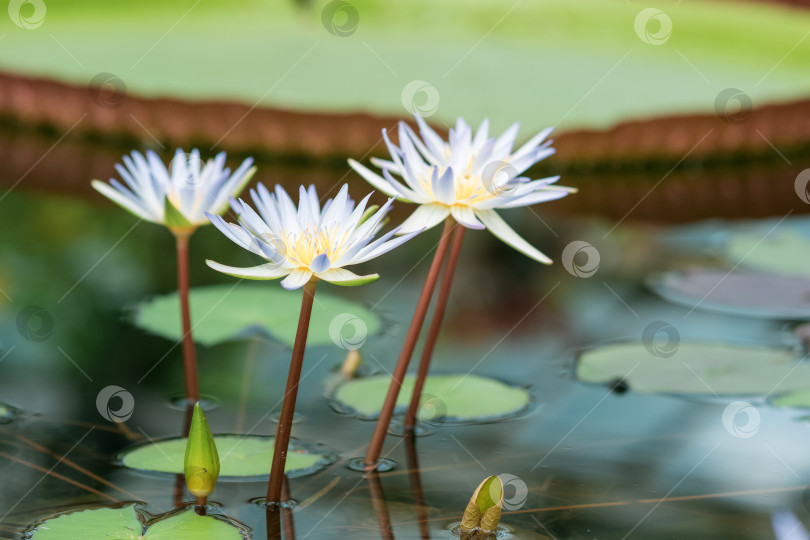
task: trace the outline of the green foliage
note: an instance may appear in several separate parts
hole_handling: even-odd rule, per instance
[[[274,438],[268,437],[229,435],[216,435],[214,439],[220,458],[220,480],[230,477],[251,477],[269,474],[274,448]],[[144,444],[126,452],[123,456],[123,464],[128,467],[141,470],[180,474],[184,473],[184,458],[186,450],[186,438],[178,438]],[[292,441],[288,455],[285,470],[291,476],[306,474],[329,462],[328,456],[312,452],[296,446]]]
[[[639,342],[606,345],[583,352],[578,361],[576,371],[577,378],[582,381],[598,383],[609,383],[622,378],[633,391],[644,393],[714,394],[727,396],[760,395],[810,387],[810,364],[797,364],[798,359],[794,351],[772,348],[737,346],[718,343],[681,342],[673,355],[658,355]]]
[[[423,390],[420,416],[426,420],[472,421],[493,419],[512,415],[526,408],[530,402],[530,395],[525,389],[509,385],[496,380],[472,374],[438,374],[428,376]],[[364,418],[377,418],[391,380],[387,374],[350,380],[339,386],[332,397],[343,408],[348,408]],[[409,404],[415,380],[413,376],[406,376],[397,400],[397,408],[406,408]]]
[[[239,337],[252,329],[260,328],[286,345],[293,346],[298,322],[302,293],[283,290],[276,284],[263,283],[259,284],[244,283],[195,288],[190,291],[191,320],[194,327],[194,338],[200,344],[211,345]],[[362,322],[368,335],[376,334],[381,326],[379,318],[368,309],[354,302],[319,292],[314,305],[307,344],[312,346],[333,344],[332,334],[339,332],[341,328],[332,328],[332,322],[339,315],[348,314]],[[141,304],[135,311],[134,322],[139,327],[172,340],[179,340],[182,335],[178,297],[176,293],[156,297]]]
[[[197,540],[242,540],[244,537],[239,529],[222,520],[207,516],[200,516],[189,510],[161,519],[149,527],[142,536],[144,526],[133,505],[114,509],[108,508],[85,510],[60,515],[45,521],[34,530],[31,540],[80,540],[106,538],[118,540],[178,540],[186,538]]]

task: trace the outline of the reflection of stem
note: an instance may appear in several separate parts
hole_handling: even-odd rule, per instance
[[[415,425],[415,419],[427,374],[446,310],[453,278],[457,264],[465,232],[465,227],[459,227],[453,240],[453,244],[444,271],[427,338],[424,346],[410,403],[404,422],[405,431],[413,430]]]
[[[282,537],[281,532],[281,525],[280,514],[281,508],[277,505],[266,505],[266,517],[267,539],[270,540],[281,540]]]
[[[369,491],[372,499],[372,503],[378,523],[382,540],[393,540],[394,536],[387,504],[378,472],[374,470],[368,474],[368,479]]]
[[[426,508],[418,465],[417,453],[415,443],[415,435],[413,431],[405,431],[404,438],[409,476],[414,503],[416,507],[417,519],[419,524],[421,537],[424,540],[430,539],[429,524],[427,518]]]
[[[455,221],[448,216],[427,277],[424,285],[402,350],[393,373],[391,382],[374,431],[364,462],[367,469],[376,467],[404,378],[428,309],[430,302],[451,237],[455,229]]]
[[[260,346],[260,340],[254,339],[251,343],[250,347],[245,358],[240,394],[240,399],[236,422],[235,433],[242,433],[247,402],[257,351]]]
[[[270,477],[267,494],[267,503],[280,502],[281,498],[282,481],[284,477],[285,466],[295,405],[301,373],[308,331],[317,281],[313,279],[303,287],[303,295],[299,320],[282,407],[277,428]]]
[[[187,399],[193,402],[199,400],[199,391],[196,355],[191,329],[189,298],[188,253],[188,242],[194,229],[180,229],[174,228],[172,232],[176,239],[177,253],[178,286],[182,323],[182,340],[184,363],[186,394]]]
[[[295,540],[295,533],[294,522],[291,507],[286,506],[281,509],[282,526],[285,540]],[[285,475],[282,487],[282,499],[287,501],[291,499],[289,488],[289,483],[287,478]]]

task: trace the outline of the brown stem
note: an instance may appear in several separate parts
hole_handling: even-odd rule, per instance
[[[266,512],[266,518],[267,540],[282,540],[281,509],[279,506],[273,505],[268,505],[265,510]]]
[[[302,366],[317,280],[313,279],[303,287],[303,295],[299,320],[282,407],[278,423],[266,503],[281,502],[281,493],[289,441]]]
[[[410,484],[420,530],[420,535],[422,540],[426,540],[430,539],[430,529],[428,520],[418,464],[418,459],[415,442],[415,435],[413,431],[406,431],[404,438]]]
[[[444,271],[427,338],[423,350],[413,391],[410,404],[404,420],[404,427],[406,431],[413,430],[416,422],[416,416],[425,382],[436,343],[440,332],[448,301],[455,271],[460,253],[465,231],[465,227],[459,227],[453,240],[453,244]]]
[[[378,527],[383,540],[394,540],[393,529],[387,504],[381,483],[379,478],[379,474],[374,470],[368,474],[368,484],[373,506],[378,523]]]
[[[176,239],[177,253],[178,287],[181,311],[182,327],[182,341],[184,364],[186,394],[187,400],[193,403],[199,400],[199,390],[197,370],[196,352],[192,335],[189,300],[188,251],[188,241],[194,229],[171,229]]]
[[[194,510],[198,515],[205,516],[207,512],[206,506],[207,502],[207,497],[196,497],[196,502]]]
[[[450,240],[455,228],[455,221],[449,216],[445,222],[441,238],[437,248],[417,305],[406,339],[393,373],[391,382],[376,425],[364,462],[366,469],[372,469],[376,467],[402,384],[429,306],[430,302]]]

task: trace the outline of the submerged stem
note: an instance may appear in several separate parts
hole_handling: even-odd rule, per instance
[[[460,253],[465,231],[465,227],[459,227],[455,235],[449,257],[445,267],[427,338],[423,350],[413,391],[409,407],[404,420],[404,428],[409,431],[414,429],[418,409],[425,381],[429,370],[430,364],[446,310],[455,271]]]
[[[287,381],[286,387],[276,433],[274,451],[267,494],[266,503],[281,502],[281,493],[289,441],[302,366],[317,281],[313,279],[304,286],[300,315]]]
[[[376,467],[404,378],[427,312],[443,261],[445,257],[456,224],[452,217],[448,217],[445,223],[443,231],[424,285],[404,344],[392,376],[392,380],[384,402],[364,461],[366,469],[372,469]]]
[[[189,298],[188,253],[189,238],[195,229],[179,228],[172,228],[171,231],[175,237],[177,249],[178,291],[181,311],[182,327],[182,342],[184,365],[186,396],[187,400],[192,403],[199,400],[199,389],[195,346],[192,335],[190,315]]]

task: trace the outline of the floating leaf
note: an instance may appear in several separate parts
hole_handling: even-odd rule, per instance
[[[700,268],[684,271],[676,271],[668,272],[650,281],[653,290],[664,298],[692,309],[708,310],[737,315],[787,320],[800,319],[810,319],[810,279],[796,276],[780,276],[768,273],[710,268]]]
[[[290,292],[268,283],[257,284],[241,283],[236,285],[220,285],[192,289],[190,293],[191,318],[194,325],[194,337],[197,342],[206,345],[211,345],[246,334],[249,330],[259,328],[289,346],[293,345],[297,327],[301,301],[301,292]],[[381,326],[380,319],[367,308],[351,301],[320,292],[314,306],[309,329],[308,346],[326,345],[342,341],[342,332],[355,333],[359,327],[365,327],[364,335],[371,335],[379,332]],[[182,333],[177,293],[156,297],[141,304],[135,311],[134,322],[141,328],[172,340],[180,340]],[[333,324],[335,320],[350,320],[349,327],[345,324]]]
[[[238,528],[220,519],[208,516],[200,516],[189,510],[172,514],[152,524],[142,536],[144,525],[134,507],[131,505],[120,508],[107,508],[84,510],[62,514],[45,520],[32,528],[31,540],[79,540],[105,538],[120,540],[177,540],[185,538],[197,540],[241,540],[245,537]]]
[[[194,405],[184,459],[184,473],[189,492],[199,499],[207,498],[215,487],[220,471],[220,462],[215,441],[199,401]]]
[[[518,118],[525,121],[522,134],[535,132],[558,121],[561,128],[604,128],[625,120],[676,112],[716,114],[715,96],[724,88],[741,88],[755,105],[806,99],[809,85],[806,74],[810,45],[804,37],[810,22],[810,15],[804,10],[762,2],[668,2],[657,6],[663,10],[644,20],[640,5],[622,2],[553,0],[518,3],[506,18],[500,2],[351,2],[337,28],[354,32],[351,13],[359,14],[362,40],[336,39],[312,51],[303,36],[324,32],[320,10],[326,1],[301,8],[296,2],[278,3],[272,12],[252,9],[251,3],[150,2],[150,16],[142,15],[143,2],[119,0],[113,8],[100,10],[94,2],[74,1],[47,12],[46,26],[83,65],[104,66],[110,73],[125,77],[127,94],[225,100],[305,111],[366,111],[384,115],[404,115],[403,100],[412,99],[405,107],[433,113],[438,124],[451,124],[459,114],[476,123],[489,115],[497,132]],[[38,32],[8,32],[0,49],[0,62],[7,71],[86,84],[87,74],[81,65],[53,53],[53,43]],[[403,93],[403,80],[378,77],[378,60],[367,49],[396,65],[397,72],[419,77],[412,96]],[[173,46],[129,69],[180,16],[184,21],[172,33]],[[479,77],[476,92],[469,92],[469,73],[486,73],[496,61],[501,77]],[[492,33],[464,58],[462,69],[448,70],[484,30]],[[547,86],[547,73],[555,73],[555,86],[566,90],[545,92],[542,100],[537,100],[537,89]],[[269,56],[265,69],[254,70],[256,46],[262,46]],[[228,36],[227,45],[208,38],[211,21],[216,21],[220,35]],[[118,128],[144,135],[137,123],[122,122]],[[293,71],[282,59],[306,56]],[[268,94],[266,80],[279,80],[284,82]],[[181,64],[187,66],[183,77],[168,76]],[[87,31],[87,24],[107,30],[98,34]],[[181,116],[184,108],[175,105],[166,110]],[[205,123],[187,122],[193,134]],[[210,62],[216,62],[218,76],[210,77]],[[431,39],[412,39],[416,29]],[[501,80],[515,81],[505,93]],[[667,20],[675,25],[671,34],[664,29]],[[430,99],[435,84],[441,99]],[[318,81],[332,81],[327,92]],[[109,47],[110,36],[115,36],[117,46]],[[656,141],[644,140],[639,149]]]
[[[492,533],[496,531],[501,515],[503,505],[504,493],[502,481],[498,476],[490,476],[480,484],[473,494],[464,513],[460,527],[460,531],[471,531],[478,529],[486,533]]]
[[[512,386],[497,380],[472,374],[439,374],[429,376],[425,383],[422,396],[422,407],[429,410],[430,420],[452,422],[470,422],[492,420],[514,415],[524,410],[529,406],[531,399],[529,392],[523,388]],[[391,380],[387,374],[349,380],[338,387],[332,397],[340,409],[348,410],[365,419],[374,419],[378,416]],[[397,400],[397,408],[403,410],[409,405],[415,378],[410,375],[405,378]]]
[[[726,257],[733,264],[739,263],[748,268],[785,275],[789,275],[810,277],[810,238],[794,229],[770,231],[766,229],[733,234],[728,240],[726,246]]]
[[[228,435],[215,435],[214,439],[220,458],[220,481],[230,477],[250,477],[269,475],[274,447],[274,437],[266,437]],[[186,445],[186,438],[174,438],[141,445],[123,454],[122,459],[124,465],[131,468],[148,471],[183,474]],[[333,462],[333,457],[329,454],[312,451],[297,441],[291,441],[285,469],[288,476],[292,477],[310,474]]]
[[[576,362],[576,376],[580,381],[612,384],[618,380],[624,381],[631,390],[642,393],[667,393],[730,396],[763,395],[776,391],[789,391],[810,387],[810,363],[801,362],[794,352],[785,349],[739,346],[717,343],[681,342],[675,350],[659,351],[652,344],[634,343],[618,343],[597,347],[583,352]]]
[[[799,390],[791,391],[777,396],[770,401],[771,405],[781,407],[788,407],[806,409],[810,409],[810,389],[801,389]]]

